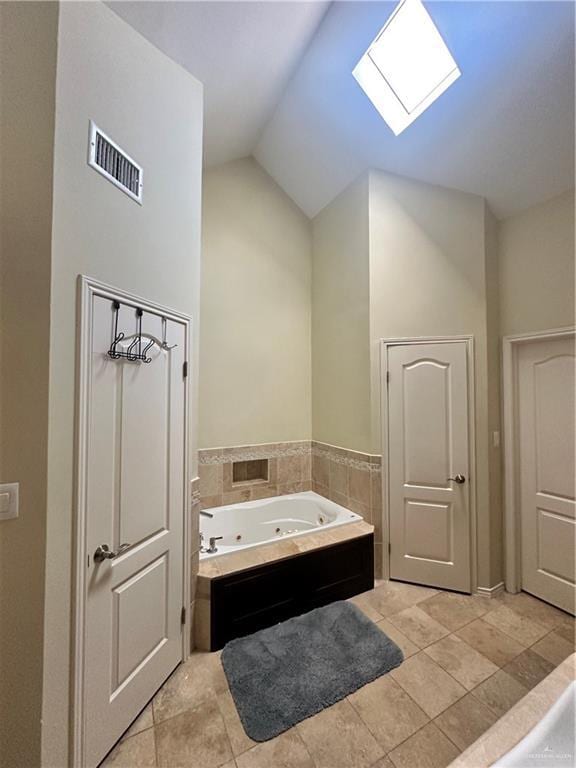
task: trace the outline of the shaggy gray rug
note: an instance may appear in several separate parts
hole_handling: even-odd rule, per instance
[[[224,647],[221,659],[239,715],[248,736],[258,742],[269,740],[310,716],[333,704],[397,666],[403,661],[403,652],[352,603],[336,602],[245,637],[233,640]]]

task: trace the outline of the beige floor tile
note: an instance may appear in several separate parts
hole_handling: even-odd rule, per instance
[[[410,605],[414,605],[432,597],[437,594],[439,594],[439,590],[433,588],[405,582],[395,581],[383,581],[382,589],[401,598]]]
[[[557,666],[573,652],[573,644],[554,631],[547,635],[532,646],[531,650],[537,653],[555,666]]]
[[[227,689],[227,683],[218,654],[204,653],[197,652],[192,654],[187,662],[179,666],[153,699],[153,710],[155,724],[208,701],[216,702],[216,694]]]
[[[391,593],[382,587],[365,594],[365,599],[372,609],[376,611],[380,616],[380,618],[384,618],[410,607],[410,604],[403,599],[396,593]]]
[[[425,649],[425,651],[433,660],[466,688],[470,690],[495,673],[499,668],[492,662],[473,648],[460,638],[454,635],[450,635]]]
[[[436,718],[435,723],[460,750],[464,750],[484,733],[496,721],[497,717],[495,713],[470,693],[457,702]]]
[[[506,605],[520,615],[538,623],[550,631],[560,624],[564,616],[564,612],[545,602],[534,597],[526,592],[522,592],[515,594],[505,592],[498,596],[497,600]]]
[[[210,702],[164,721],[155,727],[158,764],[159,768],[217,768],[233,758],[231,748],[222,717],[215,702]]]
[[[156,762],[155,742],[154,729],[148,729],[136,735],[122,741],[115,747],[104,761],[100,764],[100,768],[155,768]]]
[[[434,724],[430,723],[411,737],[388,755],[396,768],[445,768],[458,756],[459,751],[456,747]]]
[[[232,696],[230,692],[225,692],[218,695],[218,704],[232,748],[233,753],[236,757],[257,744],[246,734],[238,713]]]
[[[499,670],[498,672],[475,688],[472,692],[473,695],[492,710],[498,717],[502,717],[506,712],[528,693],[528,689],[503,670]]]
[[[434,718],[466,694],[466,690],[428,656],[423,651],[405,661],[401,666],[389,673],[426,713],[429,717]]]
[[[364,686],[356,692],[348,697],[349,701],[385,751],[389,752],[426,724],[429,720],[428,716],[390,676],[386,675]]]
[[[367,768],[384,756],[383,750],[348,701],[344,700],[297,725],[297,729],[314,761],[316,768]]]
[[[395,614],[391,615],[387,618],[410,640],[421,648],[428,646],[449,634],[449,630],[441,624],[433,619],[418,606],[413,606]]]
[[[437,590],[407,583],[390,581],[381,581],[376,588],[365,593],[361,597],[374,609],[383,617],[387,617],[419,603],[424,600],[438,593]]]
[[[555,632],[566,640],[571,643],[572,647],[576,647],[576,619],[568,614],[563,614],[562,619],[555,629]]]
[[[507,606],[503,605],[483,616],[483,620],[500,630],[527,647],[531,645],[544,636],[548,631],[545,627],[526,617],[521,615]]]
[[[382,619],[377,622],[377,626],[392,640],[399,646],[403,653],[405,659],[417,653],[420,649],[410,640],[394,625],[388,619]]]
[[[383,757],[374,764],[371,768],[394,768],[394,765],[388,757]]]
[[[537,685],[542,680],[556,667],[538,654],[529,649],[518,656],[503,669],[519,683],[530,689]]]
[[[231,760],[223,765],[221,768],[237,768],[237,764],[235,760]]]
[[[481,619],[472,622],[454,633],[499,667],[502,667],[525,650],[524,646],[512,638]]]
[[[365,593],[349,599],[349,601],[355,605],[371,620],[378,623],[382,618],[381,614],[373,607]]]
[[[489,599],[446,592],[442,592],[420,603],[419,607],[437,621],[453,632],[470,622],[480,617],[494,606]]]
[[[122,738],[125,739],[129,738],[151,727],[154,725],[152,703],[149,703],[127,730]]]
[[[271,740],[257,745],[237,758],[237,768],[314,768],[314,764],[301,738],[294,728]]]

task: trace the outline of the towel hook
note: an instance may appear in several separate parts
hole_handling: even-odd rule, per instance
[[[136,334],[126,350],[127,351],[120,351],[117,346],[125,337],[124,332],[118,332],[118,321],[120,305],[120,301],[114,300],[112,303],[112,308],[115,314],[114,319],[113,341],[108,352],[109,357],[116,360],[121,358],[129,360],[131,362],[139,362],[150,363],[153,359],[147,356],[147,352],[155,343],[155,339],[150,339],[146,345],[142,349],[142,322],[143,310],[137,306],[136,311]]]
[[[160,345],[162,349],[169,351],[177,346],[178,344],[168,345],[166,338],[167,332],[167,319],[164,317],[162,317],[162,331],[163,337],[161,345]]]

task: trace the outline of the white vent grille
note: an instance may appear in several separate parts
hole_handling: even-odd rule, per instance
[[[89,165],[100,173],[138,203],[142,205],[142,193],[143,189],[142,168],[137,164],[114,142],[99,129],[94,123],[90,120],[90,131],[88,161]]]

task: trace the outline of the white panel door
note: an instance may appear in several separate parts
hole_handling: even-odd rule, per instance
[[[575,353],[573,337],[523,344],[518,354],[518,433],[522,546],[522,588],[527,591],[573,614],[575,610],[575,538],[576,534],[575,503]]]
[[[182,374],[185,351],[185,325],[167,320],[166,338],[174,348],[169,351],[155,344],[147,353],[153,360],[148,364],[111,359],[106,354],[111,342],[113,313],[111,300],[97,295],[91,298],[93,317],[88,353],[90,361],[88,375],[88,419],[86,465],[86,527],[87,559],[84,678],[84,755],[87,768],[97,765],[182,658],[183,534],[185,499],[185,381]],[[163,339],[162,317],[145,311],[142,320],[142,333]],[[128,334],[135,326],[135,308],[121,305],[118,326]],[[98,547],[105,545],[117,556],[98,562],[94,555]]]
[[[390,578],[466,592],[470,592],[470,521],[469,488],[467,343],[462,341],[455,342],[410,344],[388,347],[388,432],[390,551]]]

